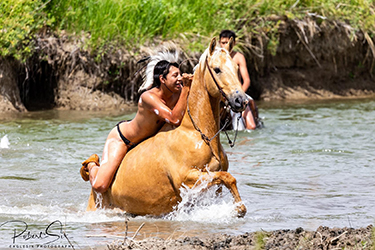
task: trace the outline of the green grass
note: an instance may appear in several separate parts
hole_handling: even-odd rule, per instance
[[[45,6],[42,1],[22,0],[2,0],[0,3],[0,56],[7,56],[11,55],[20,60],[28,56],[32,53],[33,46],[32,41],[32,35],[45,25],[49,25],[52,18],[47,18],[46,12],[43,12]]]
[[[116,41],[130,48],[138,47],[143,44],[157,37],[161,39],[171,39],[185,36],[189,37],[193,34],[200,34],[204,36],[211,36],[217,27],[228,27],[228,20],[234,18],[233,11],[229,8],[227,8],[223,1],[209,0],[204,1],[200,0],[190,1],[175,0],[177,1],[161,0],[88,0],[83,1],[69,0],[56,0],[57,5],[51,6],[50,11],[56,18],[56,28],[61,29],[66,29],[71,32],[79,32],[82,30],[90,33],[93,44],[97,46],[105,44],[112,41]],[[229,24],[229,28],[234,28],[234,24]]]
[[[303,19],[308,13],[315,15],[322,22],[326,20],[335,20],[348,23],[357,31],[361,30],[367,33],[372,37],[375,32],[375,8],[372,0],[253,0],[245,1],[223,0],[72,0],[3,0],[0,5],[0,56],[15,55],[18,59],[26,56],[33,48],[30,42],[33,35],[44,25],[49,25],[54,31],[65,30],[72,34],[91,34],[87,45],[94,50],[120,46],[135,50],[145,44],[150,44],[156,40],[179,40],[187,50],[201,50],[205,48],[210,38],[218,35],[221,29],[234,29],[240,37],[247,35],[247,32],[256,32],[261,30],[271,37],[270,41],[277,45],[275,33],[277,29],[277,23],[270,21],[266,21],[265,17],[272,15],[283,15],[293,19]]]
[[[265,246],[267,239],[268,236],[266,232],[261,231],[257,231],[255,234],[255,250],[261,250],[265,249]]]

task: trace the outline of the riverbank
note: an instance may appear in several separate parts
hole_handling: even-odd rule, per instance
[[[192,249],[197,249],[201,250],[210,249],[231,249],[235,250],[264,249],[272,250],[285,249],[367,249],[371,250],[375,249],[375,242],[374,227],[370,225],[363,228],[332,228],[321,226],[314,231],[306,231],[302,228],[298,228],[294,230],[287,229],[268,232],[264,231],[243,234],[235,236],[220,234],[215,234],[208,237],[182,237],[178,239],[170,239],[150,238],[142,240],[138,240],[116,241],[108,245],[106,249],[116,250],[123,249],[152,249],[156,250],[163,249],[171,250]]]
[[[187,50],[186,40],[176,39],[167,41],[157,40],[147,46],[134,50],[129,50],[124,47],[112,47],[103,54],[99,54],[86,49],[88,34],[69,34],[64,31],[56,33],[47,28],[37,34],[34,40],[35,48],[34,54],[23,63],[11,57],[0,58],[0,112],[22,112],[34,110],[60,109],[73,110],[122,110],[137,103],[139,96],[138,89],[142,82],[142,68],[145,63],[136,63],[161,47],[168,47],[181,50],[182,71],[191,72],[203,51]],[[339,21],[325,20],[309,16],[302,20],[288,18],[284,16],[270,16],[266,21],[272,23],[277,33],[277,47],[272,50],[267,46],[271,41],[266,33],[250,33],[238,39],[236,48],[245,55],[251,80],[251,85],[247,93],[256,100],[268,101],[279,100],[320,99],[370,97],[375,94],[374,74],[375,56],[374,40],[366,32],[356,31],[347,24]],[[202,38],[201,44],[209,45],[210,37]],[[251,28],[253,23],[249,23],[243,29]]]

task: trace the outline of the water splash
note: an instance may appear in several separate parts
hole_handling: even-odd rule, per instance
[[[8,220],[22,220],[31,221],[37,223],[50,222],[55,220],[59,220],[63,222],[72,223],[101,223],[119,221],[124,221],[124,214],[117,211],[111,210],[103,210],[99,209],[95,211],[91,211],[89,212],[85,211],[85,204],[82,204],[78,207],[72,208],[66,207],[62,207],[59,205],[50,205],[32,204],[34,205],[20,206],[10,206],[0,205],[1,220],[7,221]]]
[[[236,214],[235,209],[238,204],[235,204],[232,196],[229,191],[224,187],[222,187],[222,191],[219,195],[217,192],[217,186],[207,189],[207,185],[211,180],[206,181],[202,181],[200,184],[190,188],[184,185],[180,188],[180,192],[182,200],[176,207],[174,211],[167,215],[165,218],[176,221],[188,221],[224,223],[230,222],[236,218]]]
[[[0,144],[0,148],[9,148],[10,143],[8,138],[6,134],[1,140]]]
[[[103,207],[102,203],[103,199],[103,197],[101,193],[94,191],[96,195],[95,203],[95,207],[98,209],[102,209]]]

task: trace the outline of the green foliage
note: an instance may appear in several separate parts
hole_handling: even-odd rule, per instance
[[[265,246],[267,239],[268,236],[266,232],[260,231],[259,231],[255,233],[255,248],[256,250],[260,250],[265,249]]]
[[[4,57],[11,55],[20,60],[25,58],[32,53],[33,47],[32,40],[32,36],[34,32],[40,29],[43,25],[47,25],[52,23],[55,18],[51,17],[47,20],[47,15],[42,11],[46,4],[40,0],[3,0],[0,4],[0,56]]]
[[[98,48],[102,45],[114,40],[120,42],[130,48],[138,47],[146,42],[151,40],[156,37],[163,39],[172,39],[184,34],[190,38],[194,34],[200,34],[204,36],[210,35],[219,27],[225,27],[234,28],[234,25],[227,25],[235,20],[235,13],[223,1],[209,0],[172,1],[166,0],[86,0],[82,1],[72,0],[54,0],[50,11],[57,21],[56,28],[61,29],[66,29],[72,32],[76,32],[85,31],[91,33],[91,42],[94,47]]]
[[[318,22],[323,22],[327,20],[337,20],[348,23],[356,29],[351,32],[362,30],[372,36],[375,32],[375,7],[372,0],[250,0],[246,1],[224,0],[73,0],[2,0],[0,4],[0,55],[4,56],[11,55],[22,58],[28,55],[33,50],[31,36],[44,25],[50,25],[55,31],[66,30],[71,33],[79,34],[83,32],[89,35],[87,46],[97,51],[99,55],[110,47],[114,48],[120,45],[124,45],[130,50],[136,50],[142,45],[160,40],[179,39],[187,49],[200,51],[205,48],[211,37],[217,36],[222,29],[233,29],[241,36],[246,35],[242,29],[246,25],[252,25],[246,30],[267,36],[268,40],[267,47],[273,55],[278,47],[277,22],[266,20],[270,15],[285,16],[291,19],[302,19],[309,15],[314,15]]]

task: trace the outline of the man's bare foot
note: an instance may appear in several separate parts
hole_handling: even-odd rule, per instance
[[[89,179],[89,171],[92,167],[96,166],[100,166],[99,160],[99,156],[96,154],[92,154],[88,159],[83,162],[82,161],[82,166],[80,170],[80,172],[81,176],[84,181],[88,181]]]

